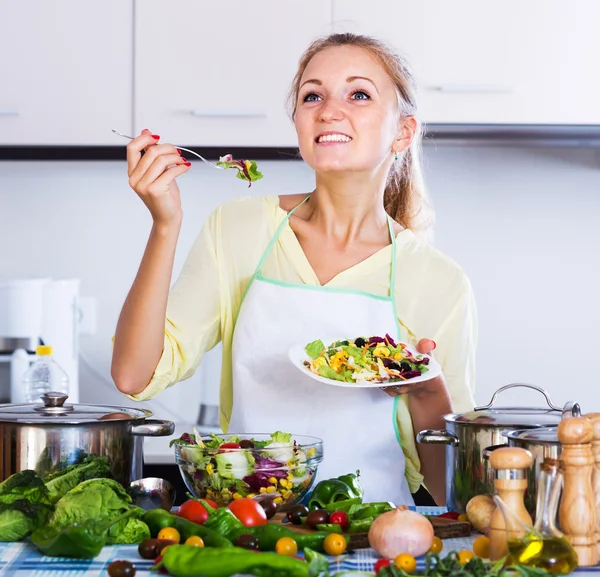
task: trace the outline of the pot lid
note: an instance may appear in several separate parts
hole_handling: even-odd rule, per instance
[[[461,423],[478,426],[492,426],[516,428],[537,427],[546,427],[556,425],[566,416],[580,416],[580,408],[578,404],[571,401],[567,402],[562,408],[554,405],[545,390],[534,385],[516,383],[502,387],[495,392],[489,404],[481,407],[477,407],[472,411],[462,414],[450,414],[445,417],[446,421]],[[547,407],[495,407],[494,403],[498,394],[503,391],[515,387],[529,388],[539,392],[546,398]]]
[[[531,441],[535,443],[548,444],[560,444],[557,432],[557,427],[545,427],[541,428],[536,428],[524,430],[505,431],[505,436],[512,439]]]
[[[41,395],[42,403],[12,404],[0,405],[0,422],[11,422],[25,424],[77,424],[101,422],[127,421],[151,417],[152,412],[148,410],[109,406],[65,403],[69,396],[60,392],[49,392]]]

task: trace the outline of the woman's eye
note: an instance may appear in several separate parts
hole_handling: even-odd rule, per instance
[[[351,96],[353,99],[358,100],[369,100],[370,98],[369,94],[366,92],[362,90],[358,90],[354,92],[353,92]]]
[[[319,97],[320,98],[317,94],[313,93],[309,93],[303,97],[303,102],[313,102],[318,101]]]

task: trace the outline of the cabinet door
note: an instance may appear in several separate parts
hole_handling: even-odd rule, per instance
[[[163,139],[182,145],[211,146],[297,146],[294,129],[285,107],[286,93],[296,71],[298,59],[313,39],[330,31],[331,0],[267,0],[188,3],[166,9],[163,0],[145,0],[136,2],[135,97],[135,133],[147,128],[161,135]]]
[[[0,5],[0,133],[0,145],[114,145],[116,137],[111,132],[111,127],[124,132],[132,128],[131,100],[132,84],[132,0],[105,0],[94,2],[75,0],[1,0]]]
[[[600,3],[596,0],[572,0],[567,4],[562,0],[505,0],[501,2],[482,2],[478,0],[376,0],[367,4],[356,0],[334,0],[334,30],[370,34],[387,41],[408,58],[419,84],[421,118],[428,123],[574,124],[600,124],[600,75],[595,74],[600,56],[600,34],[596,31],[600,17]]]

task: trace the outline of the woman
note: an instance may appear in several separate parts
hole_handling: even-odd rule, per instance
[[[152,213],[153,226],[140,269],[121,312],[115,336],[112,375],[119,390],[136,400],[150,399],[169,386],[192,375],[204,353],[223,341],[220,417],[223,430],[238,433],[284,431],[324,438],[325,458],[318,471],[321,479],[360,469],[366,499],[410,504],[423,482],[437,503],[444,504],[445,462],[443,446],[415,445],[415,431],[443,427],[443,414],[471,409],[473,405],[476,311],[469,281],[457,265],[417,237],[430,223],[418,162],[420,135],[415,113],[415,88],[407,65],[377,40],[345,33],[315,41],[303,56],[289,96],[302,159],[315,171],[316,185],[312,193],[237,200],[221,205],[208,219],[170,293],[169,284],[182,214],[176,178],[191,168],[172,145],[158,143],[158,137],[146,130],[128,145],[129,183]],[[445,376],[405,389],[395,398],[378,389],[328,387],[302,374],[286,359],[290,346],[328,336],[351,338],[387,333],[417,345],[422,352],[435,351]]]

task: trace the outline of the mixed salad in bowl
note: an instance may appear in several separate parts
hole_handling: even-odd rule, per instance
[[[305,436],[297,436],[279,431],[271,434],[241,435],[234,434],[202,436],[194,429],[193,433],[186,433],[169,444],[175,448],[175,457],[186,486],[195,497],[211,499],[220,505],[226,505],[235,499],[271,497],[277,505],[299,502],[315,481],[317,468],[323,457],[323,445],[321,439]]]
[[[387,333],[384,337],[375,336],[335,341],[327,346],[319,339],[306,345],[305,351],[311,360],[305,360],[304,365],[312,372],[322,377],[345,382],[356,383],[363,381],[368,381],[376,383],[384,383],[388,381],[405,381],[422,375],[429,370],[429,357],[425,355],[415,354],[403,343],[397,343]]]

